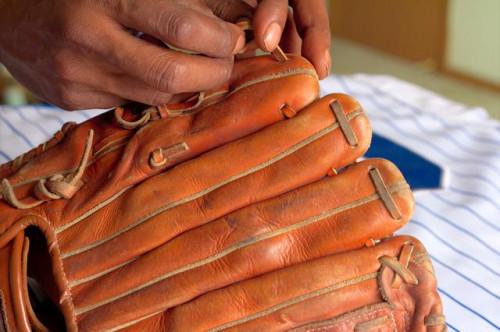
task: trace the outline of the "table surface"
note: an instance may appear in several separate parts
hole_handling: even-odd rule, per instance
[[[449,328],[453,331],[498,331],[500,324],[500,259],[500,123],[489,118],[487,112],[479,108],[469,108],[416,86],[389,76],[359,75],[331,76],[322,82],[322,93],[345,92],[355,97],[361,102],[371,121],[374,131],[374,138],[367,156],[388,158],[400,167],[414,190],[417,203],[415,213],[410,223],[398,233],[417,236],[428,249],[435,268]],[[9,107],[0,105],[0,164],[46,140],[67,121],[83,121],[100,112],[96,110],[76,112],[66,112],[56,108],[43,106]]]

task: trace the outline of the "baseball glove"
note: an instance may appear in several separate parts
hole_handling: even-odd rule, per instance
[[[68,124],[51,140],[0,168],[1,189],[0,212],[0,326],[9,331],[48,330],[96,331],[137,330],[176,330],[175,316],[192,326],[186,330],[205,330],[217,317],[206,317],[206,324],[174,313],[206,297],[211,298],[213,291],[246,285],[245,280],[268,273],[288,273],[274,271],[321,257],[374,244],[406,223],[413,209],[413,199],[408,186],[395,166],[384,160],[368,160],[349,166],[369,147],[371,132],[368,121],[359,104],[349,96],[334,93],[318,101],[318,81],[311,64],[299,57],[280,58],[279,62],[268,55],[238,62],[231,81],[219,90],[202,93],[182,103],[159,107],[131,106],[114,110],[79,125]],[[212,302],[211,309],[223,312],[231,309],[230,302]],[[238,308],[243,318],[247,307],[261,308],[261,304],[253,302]],[[44,304],[45,293],[55,307]],[[297,320],[296,327],[312,320]],[[200,313],[211,305],[199,306]]]

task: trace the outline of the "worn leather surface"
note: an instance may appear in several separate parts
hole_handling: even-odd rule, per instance
[[[133,129],[120,127],[112,111],[79,125],[67,126],[52,141],[0,168],[0,179],[7,179],[15,194],[7,199],[5,185],[0,205],[0,254],[11,258],[17,239],[23,239],[28,227],[37,227],[46,238],[46,248],[32,246],[29,257],[30,273],[41,285],[64,314],[67,329],[74,331],[111,331],[128,329],[136,331],[205,330],[240,318],[293,294],[294,284],[285,280],[311,280],[309,287],[319,287],[313,281],[327,273],[318,268],[318,275],[306,271],[320,258],[374,244],[379,239],[389,236],[407,222],[413,210],[413,196],[402,175],[392,163],[378,159],[355,162],[368,148],[371,138],[370,124],[360,105],[348,95],[333,94],[318,100],[318,82],[311,65],[303,58],[293,57],[282,63],[265,56],[239,61],[231,81],[219,90],[210,92],[216,99],[178,116],[157,118]],[[76,192],[64,198],[42,197],[36,192],[41,184],[61,179],[60,173],[69,179],[80,170],[90,129],[93,133],[89,164],[85,166]],[[26,314],[16,312],[8,300],[26,291],[23,286],[13,287],[11,280],[20,276],[0,263],[0,289],[7,294],[7,317],[19,331],[27,318],[35,326],[33,317],[29,318],[29,301],[23,301]],[[336,316],[334,310],[309,320],[307,310],[297,316],[279,316],[277,324],[269,317],[246,323],[249,330],[281,330]],[[365,287],[351,293],[345,289],[344,313],[368,303],[377,288]],[[350,255],[353,266],[334,269],[339,273],[361,271],[359,264],[377,270],[377,261],[369,254],[379,249],[369,249],[362,260],[357,252]],[[246,292],[247,287],[253,292],[270,292],[270,296],[245,301],[230,292]],[[142,116],[131,106],[121,116],[131,123]],[[12,203],[12,197],[26,205],[32,203],[41,204],[24,210]],[[419,293],[406,292],[408,301],[416,301]],[[324,283],[343,276],[324,275]],[[373,177],[374,168],[378,176],[378,186]],[[284,279],[283,285],[274,276]]]
[[[140,329],[147,330],[192,331],[297,331],[444,331],[444,324],[435,324],[436,320],[442,313],[442,305],[436,289],[436,282],[432,266],[423,245],[414,238],[406,236],[387,238],[375,246],[332,255],[309,261],[276,271],[217,290],[208,293],[188,303],[179,306],[142,324]],[[408,269],[418,279],[418,285],[413,285],[403,282],[396,288],[391,284],[395,275],[394,271],[381,263],[381,257],[391,257],[398,260],[404,246],[413,246],[413,252],[409,258]],[[219,311],[221,305],[225,309]]]

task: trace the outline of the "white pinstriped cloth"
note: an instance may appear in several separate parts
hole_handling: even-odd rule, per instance
[[[410,223],[400,232],[416,236],[425,244],[434,262],[449,328],[453,331],[498,331],[500,327],[500,123],[489,118],[486,112],[479,108],[469,108],[413,85],[387,76],[359,75],[350,76],[332,76],[322,82],[323,92],[345,92],[357,98],[368,113],[376,135],[369,156],[376,156],[380,153],[400,166],[414,188],[417,201],[415,214]],[[67,112],[51,107],[14,107],[0,106],[0,164],[46,140],[67,121],[82,122],[100,111]]]

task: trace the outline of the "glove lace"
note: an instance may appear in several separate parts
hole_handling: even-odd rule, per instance
[[[20,209],[28,209],[33,208],[49,200],[59,199],[63,198],[67,199],[73,197],[76,193],[83,185],[82,178],[90,159],[94,134],[93,130],[90,130],[87,137],[83,154],[78,166],[75,171],[67,175],[55,174],[48,178],[40,179],[35,186],[34,193],[37,199],[34,202],[30,203],[21,202],[16,196],[13,186],[7,178],[3,179],[0,185],[0,198],[2,198],[13,207]]]

